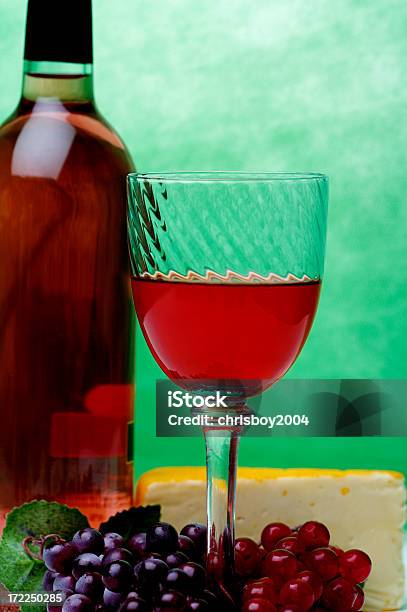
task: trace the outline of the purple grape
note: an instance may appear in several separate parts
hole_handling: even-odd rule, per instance
[[[131,597],[133,598],[128,597],[121,605],[118,612],[151,612],[151,607],[147,605],[146,601],[140,598]]]
[[[83,553],[77,557],[74,561],[73,568],[72,572],[74,577],[78,580],[84,573],[97,571],[97,572],[101,569],[102,565],[101,559],[93,553]]]
[[[54,580],[58,573],[53,571],[47,570],[44,575],[42,584],[43,590],[47,592],[51,592],[53,590],[53,586]]]
[[[156,523],[147,530],[146,539],[147,550],[152,552],[165,553],[172,552],[177,549],[178,541],[178,534],[174,527],[167,523]]]
[[[53,604],[47,604],[47,612],[62,612],[62,605],[58,605],[60,606]]]
[[[102,564],[104,566],[108,565],[114,561],[122,560],[126,561],[131,564],[135,563],[134,562],[134,558],[131,552],[123,548],[114,548],[106,553],[103,557]]]
[[[206,601],[201,599],[191,599],[188,603],[186,609],[185,607],[186,612],[206,612],[210,610],[211,610],[210,604]]]
[[[188,557],[183,553],[178,551],[178,552],[173,553],[169,553],[164,559],[165,563],[167,564],[169,568],[175,568],[189,561]]]
[[[182,609],[183,611],[186,604],[186,600],[185,596],[181,593],[174,591],[164,591],[158,599],[156,609],[161,611],[173,610],[177,610]]]
[[[165,579],[168,572],[168,567],[166,563],[159,559],[149,558],[142,561],[134,568],[134,573],[136,577],[138,585],[144,590],[145,589],[151,591],[156,590]]]
[[[133,589],[133,590],[128,593],[126,597],[126,599],[143,599],[143,596],[138,591]]]
[[[167,575],[165,583],[165,588],[169,590],[173,590],[178,591],[182,593],[190,594],[190,580],[186,573],[182,570],[178,568],[169,570]]]
[[[205,587],[206,581],[206,572],[204,568],[200,565],[191,561],[180,566],[180,569],[185,573],[189,580],[188,593],[192,594],[196,593],[200,593]]]
[[[191,560],[196,560],[198,556],[196,547],[193,541],[189,537],[184,535],[180,535],[178,539],[178,550],[183,553]]]
[[[75,592],[75,580],[72,575],[57,574],[54,581],[53,586],[53,591],[60,591],[64,592],[69,591]]]
[[[77,550],[72,543],[66,542],[64,543],[56,543],[44,549],[43,555],[43,559],[47,569],[58,573],[65,574],[70,573],[73,561],[77,554]]]
[[[94,612],[95,606],[89,598],[84,595],[80,594],[73,594],[64,601],[62,608],[62,612]]]
[[[117,610],[120,605],[126,597],[125,593],[119,593],[113,592],[106,588],[104,589],[103,596],[103,603],[107,609],[112,610]]]
[[[136,558],[140,559],[144,557],[146,553],[147,549],[146,542],[146,533],[140,533],[133,535],[131,539],[127,542],[127,548],[134,554]]]
[[[196,547],[197,551],[201,555],[205,553],[207,544],[207,528],[205,525],[197,523],[187,524],[181,531],[180,534],[189,537],[194,543]]]
[[[111,533],[107,533],[104,537],[104,541],[105,553],[113,549],[122,547],[124,543],[124,538],[120,535],[116,533],[112,532]]]
[[[76,547],[79,553],[91,552],[98,555],[104,552],[105,545],[103,536],[98,530],[91,528],[85,528],[75,533],[72,540],[73,545]]]
[[[106,588],[114,592],[121,592],[126,589],[130,589],[133,578],[133,568],[129,563],[123,560],[113,562],[105,568],[102,580]]]
[[[144,559],[144,560],[149,559],[153,559],[164,560],[161,554],[157,553],[148,553]]]
[[[80,577],[76,583],[75,590],[77,593],[82,594],[87,596],[94,601],[101,599],[104,589],[101,576],[100,574],[93,572],[87,572]]]

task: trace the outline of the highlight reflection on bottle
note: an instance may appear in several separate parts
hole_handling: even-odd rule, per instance
[[[2,422],[0,433],[0,525],[7,509],[34,498],[55,499],[81,508],[92,521],[101,519],[131,502],[132,484],[131,466],[127,461],[127,429],[132,417],[132,358],[129,343],[132,320],[128,282],[125,223],[125,176],[132,167],[132,161],[122,141],[97,111],[93,93],[91,0],[70,0],[64,8],[53,0],[30,0],[28,6],[23,91],[18,107],[0,130],[0,404]]]

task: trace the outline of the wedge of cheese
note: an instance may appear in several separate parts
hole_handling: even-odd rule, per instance
[[[237,526],[237,535],[259,539],[262,528],[269,522],[280,521],[295,526],[309,520],[318,520],[327,525],[331,533],[331,542],[344,549],[359,548],[365,551],[371,556],[373,563],[372,573],[366,584],[366,602],[363,610],[400,610],[404,597],[403,530],[405,519],[405,488],[403,474],[385,471],[297,469],[240,468],[238,477]],[[205,522],[205,468],[176,467],[155,469],[144,474],[137,483],[136,504],[160,504],[162,508],[162,520],[174,524],[178,529],[190,522]]]

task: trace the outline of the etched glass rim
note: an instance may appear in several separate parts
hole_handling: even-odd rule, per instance
[[[142,183],[146,182],[169,183],[235,183],[260,182],[324,181],[328,181],[328,176],[322,173],[310,172],[254,172],[232,171],[176,171],[172,172],[154,172],[140,173],[136,172],[128,174],[128,180]]]

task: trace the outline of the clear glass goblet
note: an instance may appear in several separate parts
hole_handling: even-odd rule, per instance
[[[160,174],[131,174],[128,178],[128,230],[134,302],[140,325],[151,352],[164,373],[180,387],[205,397],[218,393],[224,398],[222,406],[198,409],[209,417],[210,424],[204,427],[207,456],[207,504],[208,536],[207,567],[218,582],[228,590],[233,574],[233,559],[237,450],[242,427],[231,424],[227,417],[250,414],[245,400],[264,391],[284,375],[297,358],[308,336],[317,308],[322,279],[326,236],[328,179],[322,174],[228,173],[164,173]]]

